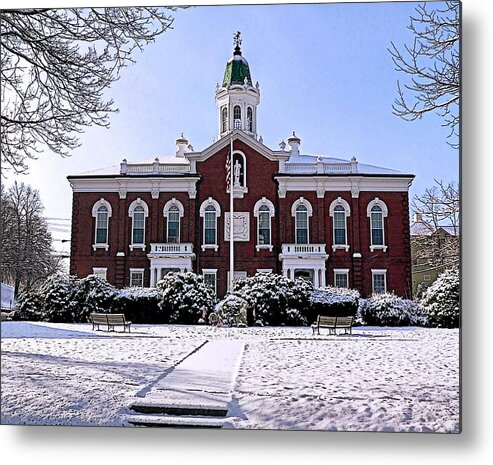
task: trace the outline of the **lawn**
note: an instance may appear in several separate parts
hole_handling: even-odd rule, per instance
[[[204,342],[216,339],[241,339],[245,346],[233,394],[234,411],[236,415],[229,426],[244,429],[272,429],[374,431],[459,432],[459,331],[443,329],[355,327],[352,336],[330,336],[323,331],[321,336],[313,336],[310,328],[301,327],[253,328],[220,328],[201,326],[136,325],[130,334],[94,332],[91,325],[2,322],[1,399],[3,424],[127,426],[128,403],[151,389],[154,383]]]

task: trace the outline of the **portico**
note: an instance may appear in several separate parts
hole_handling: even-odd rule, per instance
[[[315,288],[324,287],[326,284],[326,261],[329,256],[325,251],[325,244],[282,244],[282,253],[278,256],[282,263],[282,269],[283,275],[291,279],[298,277],[305,277],[311,280]]]

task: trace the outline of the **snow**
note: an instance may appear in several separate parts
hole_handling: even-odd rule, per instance
[[[233,395],[229,406],[235,415],[228,427],[247,429],[342,430],[349,431],[414,431],[459,432],[459,331],[455,329],[360,327],[353,329],[353,336],[330,336],[324,331],[321,336],[313,336],[310,327],[220,328],[205,326],[158,325],[135,325],[130,333],[92,332],[92,325],[3,322],[1,326],[2,338],[2,424],[127,425],[130,402],[159,391],[158,386],[184,388],[204,395],[212,389],[202,378],[193,376],[196,370],[220,380],[223,386],[216,395]],[[229,369],[215,370],[214,366],[224,367],[228,359]],[[187,369],[192,373],[189,385],[186,374]],[[239,349],[237,358],[230,354]],[[232,385],[227,384],[228,380],[236,379]],[[173,382],[173,373],[180,374]]]

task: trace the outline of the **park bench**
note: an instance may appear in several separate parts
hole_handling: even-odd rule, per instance
[[[325,316],[319,315],[316,322],[312,325],[313,335],[317,329],[317,334],[320,334],[320,328],[329,329],[329,334],[337,334],[337,329],[344,329],[345,334],[352,334],[353,317],[351,316],[344,317],[338,316],[334,317],[330,316]]]
[[[91,313],[91,321],[93,325],[93,331],[97,326],[97,330],[99,330],[101,325],[105,325],[108,331],[115,331],[115,326],[123,326],[125,331],[128,326],[128,328],[130,333],[130,328],[131,322],[126,320],[124,314],[111,314]]]

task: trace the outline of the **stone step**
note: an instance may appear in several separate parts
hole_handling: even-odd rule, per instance
[[[134,402],[130,407],[130,409],[138,413],[151,414],[163,414],[180,416],[193,415],[208,417],[225,417],[227,414],[228,408],[227,404],[219,405],[203,405],[185,404],[181,405],[177,404],[161,403],[152,403],[145,400],[138,402]]]
[[[223,427],[229,418],[198,417],[199,416],[183,416],[161,415],[132,415],[127,417],[127,421],[134,426],[151,427],[159,427],[164,428],[168,427],[173,428],[214,428],[219,429]]]

